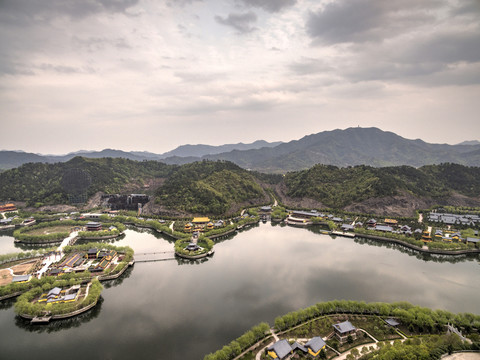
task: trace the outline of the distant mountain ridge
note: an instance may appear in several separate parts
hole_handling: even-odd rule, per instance
[[[172,164],[178,164],[194,162],[199,157],[209,155],[213,155],[238,149],[241,150],[258,149],[264,147],[273,147],[282,143],[280,142],[268,142],[264,140],[259,140],[247,144],[241,143],[216,146],[200,144],[196,145],[183,145],[163,154],[157,154],[145,151],[134,151],[126,152],[121,150],[109,149],[98,151],[81,150],[63,155],[43,155],[18,151],[0,151],[0,169],[8,169],[17,167],[29,162],[38,163],[47,163],[66,162],[77,156],[89,158],[104,158],[108,157],[115,158],[123,158],[136,161],[153,160],[161,161],[167,158],[173,158],[164,162]]]
[[[378,167],[408,165],[418,167],[425,165],[444,163],[448,162],[471,166],[480,166],[480,145],[463,145],[431,144],[419,139],[413,140],[406,139],[391,132],[383,131],[377,128],[350,128],[343,130],[327,131],[306,136],[300,139],[281,144],[273,148],[266,148],[255,150],[240,151],[236,150],[226,153],[204,156],[202,159],[231,161],[242,167],[264,172],[281,173],[307,169],[317,164],[333,165],[343,167],[359,165],[366,165]]]
[[[266,141],[262,140],[258,140],[254,142],[249,144],[240,143],[234,144],[228,144],[217,146],[205,145],[201,144],[195,145],[184,145],[180,146],[173,150],[162,154],[162,158],[173,157],[171,156],[186,157],[192,157],[190,156],[202,157],[208,155],[214,155],[222,153],[229,152],[235,150],[242,151],[254,149],[271,148],[282,144],[282,142],[274,142],[270,143]]]
[[[326,131],[306,136],[300,139],[284,143],[278,142],[271,143],[261,140],[248,144],[239,143],[214,146],[201,144],[195,145],[183,145],[163,154],[138,151],[125,152],[120,150],[106,149],[101,151],[81,152],[81,156],[89,158],[100,158],[104,157],[123,158],[137,161],[154,160],[170,164],[180,165],[202,160],[223,160],[230,161],[245,169],[249,169],[267,173],[282,173],[307,169],[317,164],[333,165],[341,167],[364,165],[380,167],[408,165],[415,167],[445,163],[454,163],[469,166],[480,166],[480,142],[476,140],[463,142],[455,145],[443,144],[431,144],[419,139],[413,140],[407,139],[393,133],[375,128],[350,128],[343,130]],[[79,154],[75,153],[59,156],[43,156],[36,154],[0,151],[0,169],[17,167],[26,162],[65,162]]]

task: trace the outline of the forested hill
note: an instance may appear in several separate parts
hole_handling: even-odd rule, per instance
[[[368,166],[361,166],[342,168],[329,165],[317,165],[307,170],[288,173],[285,177],[284,196],[294,199],[312,199],[322,204],[326,207],[337,208],[347,208],[366,201],[371,201],[371,208],[369,212],[374,212],[375,203],[372,199],[380,200],[387,198],[403,197],[403,199],[397,198],[398,204],[391,204],[399,206],[406,198],[423,200],[427,204],[447,204],[456,195],[464,196],[470,201],[480,203],[480,167],[470,167],[454,164],[442,164],[425,166],[417,169],[407,166],[376,168]],[[381,205],[381,200],[377,205]]]
[[[334,208],[360,212],[400,215],[412,214],[417,209],[422,209],[437,205],[480,206],[480,168],[453,164],[429,165],[417,169],[407,166],[377,168],[363,165],[341,168],[330,165],[317,165],[307,170],[288,173],[284,176],[263,174],[245,170],[230,162],[222,161],[204,161],[182,165],[168,165],[154,161],[144,161],[140,162],[118,158],[89,159],[78,157],[64,163],[48,164],[32,163],[0,173],[0,201],[26,201],[28,205],[68,204],[69,196],[80,189],[90,197],[98,192],[117,193],[147,192],[153,199],[147,209],[154,213],[176,210],[185,214],[195,214],[216,215],[235,212],[241,208],[266,203],[270,201],[265,191],[265,187],[274,187],[282,203],[289,207],[320,208]]]
[[[239,206],[261,204],[270,200],[259,184],[266,176],[259,175],[259,180],[251,173],[232,163],[204,161],[181,166],[169,165],[155,161],[143,161],[139,162],[126,159],[114,158],[90,159],[77,157],[67,162],[51,164],[31,163],[0,173],[0,201],[26,201],[28,205],[37,205],[68,204],[70,194],[83,190],[90,197],[98,192],[111,193],[148,192],[155,200],[151,207],[155,210],[155,205],[164,209],[174,209],[189,213],[210,214],[215,215],[237,210]]]
[[[88,159],[81,157],[77,157],[65,163],[46,164],[42,163],[30,163],[0,173],[0,200],[26,201],[30,206],[36,203],[49,204],[68,204],[68,194],[76,191],[75,187],[82,187],[81,181],[86,182],[85,189],[88,196],[92,196],[97,192],[115,193],[123,190],[127,184],[143,185],[144,180],[155,178],[165,178],[177,167],[153,161],[146,161],[140,162],[119,158]]]
[[[242,206],[249,206],[269,202],[268,197],[253,175],[247,171],[230,162],[220,162],[202,161],[181,166],[173,173],[157,191],[157,203],[167,207],[192,213],[209,214],[216,214],[230,213],[240,210]]]

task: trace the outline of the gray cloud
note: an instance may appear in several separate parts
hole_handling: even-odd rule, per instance
[[[343,73],[349,80],[360,81],[381,80],[385,81],[392,80],[430,86],[437,85],[470,85],[479,82],[479,76],[473,76],[480,64],[480,31],[468,33],[455,31],[446,31],[432,34],[427,36],[419,36],[417,40],[400,45],[396,43],[389,45],[381,45],[361,46],[353,47],[357,50],[355,63],[344,67]]]
[[[248,6],[260,8],[268,12],[278,12],[287,7],[292,6],[296,4],[297,0],[239,0],[239,2],[244,4]]]
[[[0,76],[11,75],[34,75],[34,72],[30,68],[30,67],[23,63],[14,60],[7,56],[0,55],[3,60],[0,63]]]
[[[467,1],[461,4],[452,4],[431,0],[417,2],[409,0],[394,0],[386,2],[365,0],[342,0],[328,4],[317,12],[310,12],[306,25],[308,35],[314,40],[314,44],[333,45],[342,44],[343,55],[336,65],[334,71],[347,80],[355,82],[364,81],[390,81],[412,83],[423,86],[460,85],[470,85],[478,82],[478,76],[471,76],[480,63],[480,3],[473,1]],[[304,59],[289,65],[290,70],[298,75],[313,74],[325,71],[321,61]],[[447,18],[444,14],[453,14]]]
[[[174,0],[173,2],[169,2],[168,1],[167,6],[171,7],[178,6],[184,7],[183,6],[191,4],[195,2],[203,2],[203,0]]]
[[[288,67],[294,74],[299,75],[306,75],[320,73],[330,72],[334,69],[323,61],[319,59],[309,58],[305,58],[301,60],[291,63]]]
[[[465,15],[470,17],[471,16],[475,18],[478,22],[478,17],[480,14],[480,2],[477,0],[461,0],[463,1],[456,3],[458,4],[454,4],[451,10],[451,14],[454,15],[458,15],[462,16]]]
[[[223,73],[201,73],[187,72],[183,72],[179,71],[174,73],[175,76],[181,79],[185,82],[200,83],[205,83],[215,81],[220,79],[224,80],[228,77],[227,74]]]
[[[95,73],[95,70],[91,67],[82,67],[82,68],[70,66],[62,65],[56,65],[48,63],[45,63],[38,66],[38,69],[49,71],[61,74],[72,74],[87,73],[92,74],[90,73]]]
[[[121,37],[115,38],[97,37],[93,37],[83,38],[77,36],[73,36],[72,40],[75,45],[76,46],[84,48],[90,52],[96,52],[104,49],[109,47],[113,47],[119,49],[130,49],[132,48],[129,44],[125,38]]]
[[[227,16],[229,17],[224,18],[220,16],[215,16],[215,20],[220,24],[232,27],[238,31],[239,33],[243,34],[251,32],[257,28],[251,26],[251,24],[256,22],[257,18],[256,14],[252,12],[246,12],[248,13],[238,14],[232,13]]]
[[[453,63],[462,61],[469,62],[480,62],[480,30],[469,32],[460,32],[454,31],[439,33],[420,41],[413,46],[405,49],[402,53],[402,57],[408,61],[412,62],[422,62]]]
[[[435,19],[431,11],[436,9],[442,4],[436,0],[417,1],[407,0],[393,0],[388,2],[365,0],[342,0],[328,4],[322,9],[309,13],[306,28],[308,35],[319,42],[328,44],[356,42],[377,41],[397,35],[403,32],[407,29],[411,30],[419,26],[424,26]]]
[[[91,0],[87,1],[77,0],[44,0],[40,1],[18,0],[1,0],[0,7],[3,20],[12,22],[17,21],[27,22],[47,20],[58,15],[66,15],[72,18],[82,18],[96,13],[107,12],[113,13],[124,12],[130,7],[137,4],[139,0]]]

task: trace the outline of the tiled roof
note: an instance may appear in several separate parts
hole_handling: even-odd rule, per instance
[[[357,329],[348,321],[346,321],[341,323],[335,324],[333,325],[336,330],[341,333],[344,333],[352,331]]]
[[[320,337],[314,337],[309,341],[307,342],[305,346],[308,347],[310,347],[314,353],[316,353],[323,348],[326,344],[324,340]]]

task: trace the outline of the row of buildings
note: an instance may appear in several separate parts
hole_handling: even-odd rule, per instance
[[[63,289],[58,287],[54,287],[54,288],[48,291],[48,293],[44,293],[38,298],[37,303],[45,303],[49,304],[58,303],[64,303],[76,301],[79,295],[81,286],[79,285],[74,285],[67,289]]]
[[[191,232],[198,231],[202,232],[206,230],[210,230],[223,227],[226,223],[222,220],[218,220],[215,222],[211,221],[208,217],[195,217],[192,221],[185,224],[184,227],[184,231],[187,232]]]
[[[307,211],[297,210],[287,210],[288,216],[285,221],[290,225],[305,226],[313,224],[313,218],[318,218],[322,220],[330,220],[334,222],[340,223],[344,221],[342,218],[335,216],[331,214],[326,214],[319,212],[316,210]]]
[[[284,359],[298,351],[309,355],[314,358],[318,357],[322,350],[326,349],[327,346],[325,341],[320,337],[314,337],[303,345],[295,341],[292,345],[285,339],[278,341],[271,346],[267,348],[267,355],[272,359]],[[345,321],[333,325],[333,337],[337,339],[341,343],[346,343],[349,339],[356,340],[358,329],[349,321]],[[384,320],[386,325],[394,328],[401,324],[396,320],[391,318]]]
[[[480,226],[480,216],[471,214],[456,214],[444,213],[430,212],[427,217],[428,221],[436,223],[442,223],[446,225],[460,225],[464,226],[475,227]]]
[[[0,205],[0,212],[10,212],[17,211],[17,210],[16,206],[12,203],[6,203],[8,204]]]
[[[304,345],[295,342],[291,344],[285,339],[278,341],[271,346],[267,348],[267,353],[271,359],[283,359],[296,351],[300,351],[313,357],[317,357],[320,353],[320,352],[326,348],[326,342],[320,337],[313,337]],[[357,336],[357,328],[349,321],[345,321],[333,325],[334,337],[338,339],[341,344],[347,341],[350,336],[354,340]]]
[[[48,276],[57,276],[63,273],[78,272],[88,271],[92,273],[97,273],[105,271],[109,266],[119,256],[115,250],[104,250],[92,248],[84,252],[78,252],[67,255],[60,263],[48,270]]]

